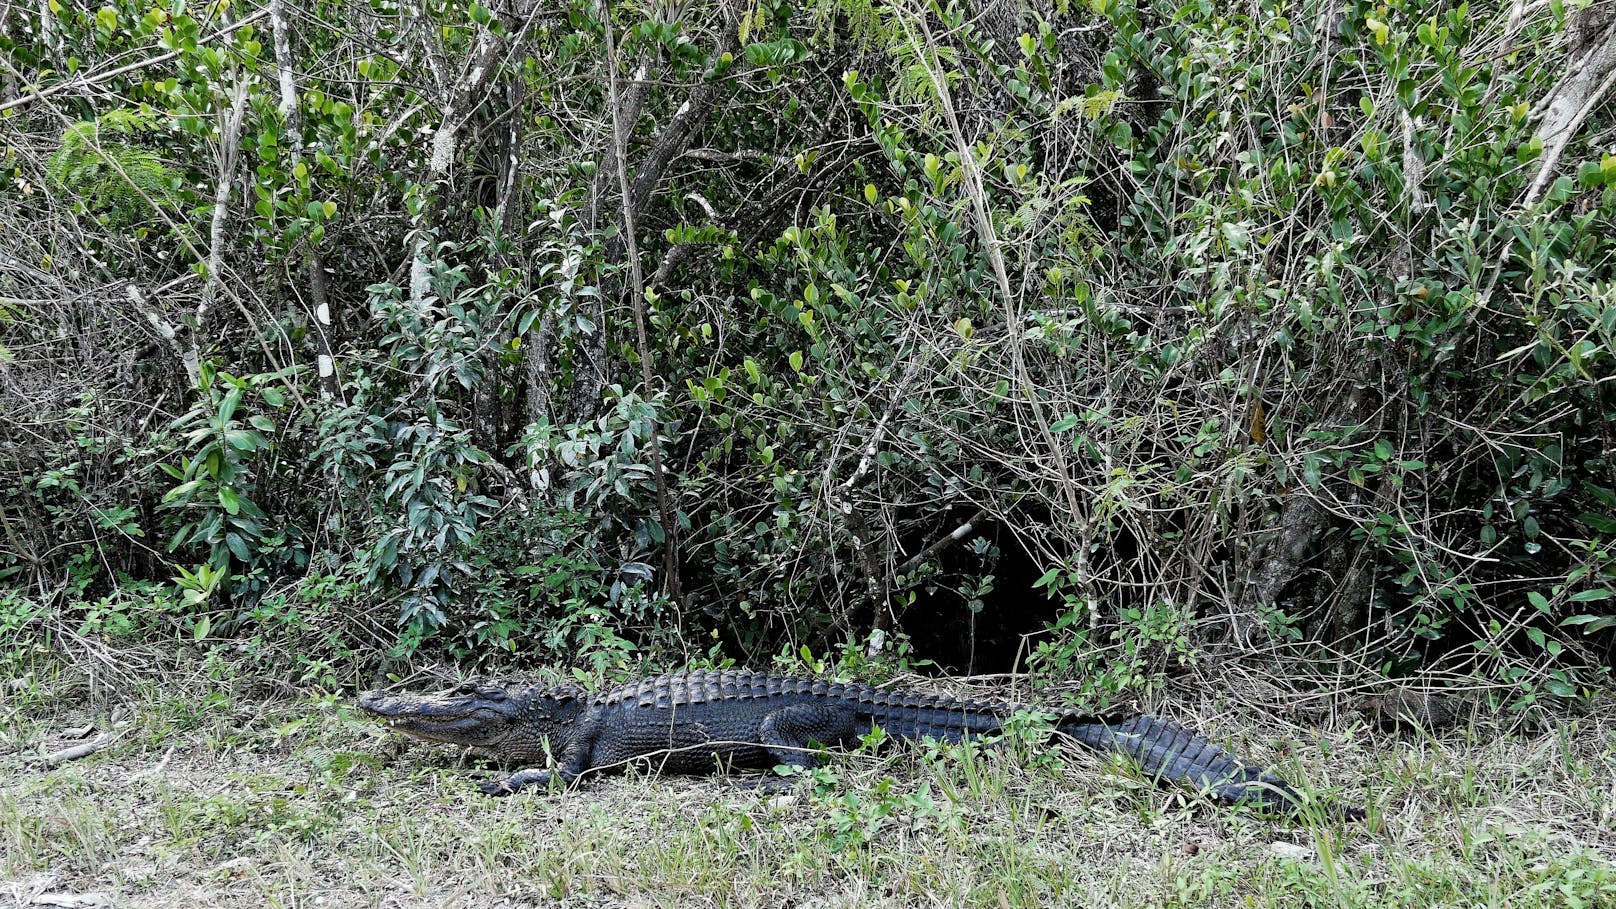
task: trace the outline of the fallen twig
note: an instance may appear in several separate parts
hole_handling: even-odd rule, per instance
[[[122,730],[115,730],[103,734],[88,742],[77,745],[44,755],[34,761],[35,765],[44,769],[54,768],[62,764],[87,757],[103,749],[122,736]]]
[[[136,773],[130,778],[130,782],[156,776],[162,776],[176,750],[177,745],[171,745],[165,752],[160,760],[154,765]]]

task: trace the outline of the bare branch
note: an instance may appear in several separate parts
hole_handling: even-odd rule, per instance
[[[615,28],[611,19],[610,4],[603,0],[603,11],[609,108],[612,116],[613,156],[622,201],[623,234],[630,275],[630,290],[642,379],[642,393],[648,406],[655,400],[650,350],[647,336],[645,287],[638,254],[636,208],[632,201],[626,163],[627,130],[618,101],[618,83],[616,72]],[[664,584],[669,596],[678,604],[680,597],[678,570],[678,529],[673,516],[661,454],[660,420],[652,418],[650,450],[660,518],[664,534]]]

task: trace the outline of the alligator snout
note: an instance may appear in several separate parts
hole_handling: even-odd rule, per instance
[[[361,710],[370,715],[381,715],[386,713],[387,695],[380,691],[368,691],[358,695],[357,704]]]

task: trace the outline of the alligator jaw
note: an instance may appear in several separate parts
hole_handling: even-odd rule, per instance
[[[358,699],[358,706],[366,715],[385,721],[389,728],[415,738],[470,747],[491,747],[503,740],[511,724],[519,719],[519,704],[502,690],[467,685],[438,695],[392,695],[379,691],[364,692]]]
[[[380,691],[363,692],[356,701],[362,713],[385,722],[390,729],[416,739],[461,746],[490,759],[507,763],[544,760],[563,748],[573,719],[585,701],[577,690],[534,687],[511,689],[466,684],[438,694],[392,694]]]

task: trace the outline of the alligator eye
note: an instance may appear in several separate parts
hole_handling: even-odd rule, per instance
[[[507,694],[504,689],[488,687],[479,687],[474,691],[478,696],[489,700],[498,701],[506,700]]]

